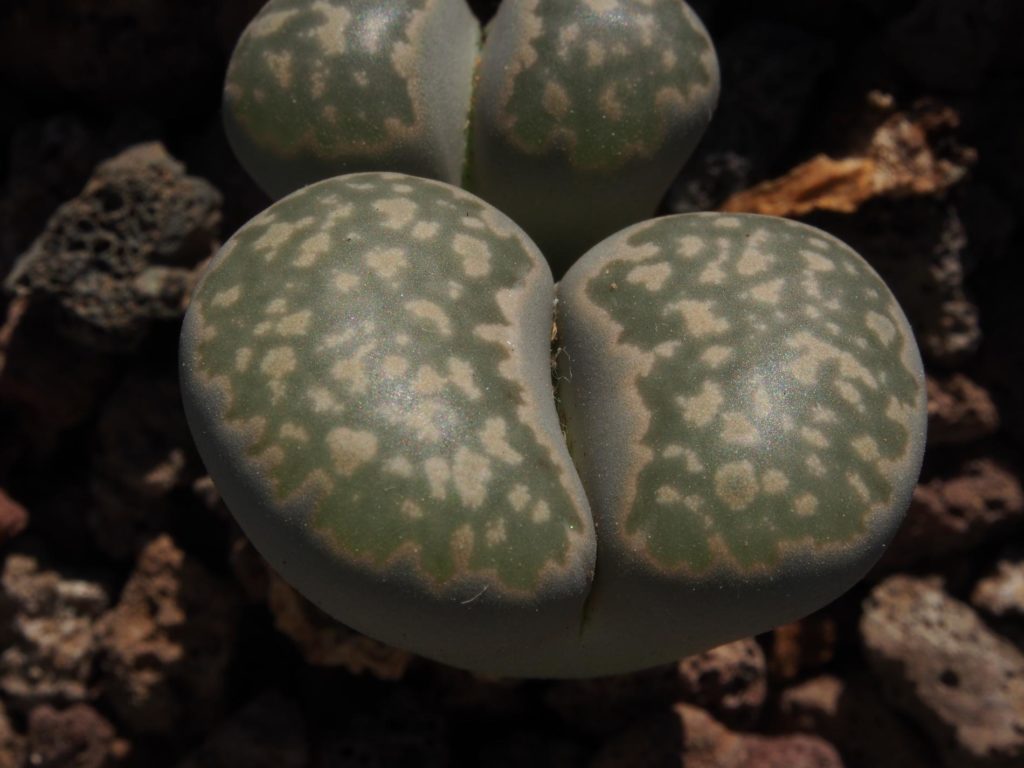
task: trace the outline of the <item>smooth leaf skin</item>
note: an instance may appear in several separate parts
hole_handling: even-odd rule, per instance
[[[550,335],[554,289],[548,267],[531,241],[504,215],[461,189],[407,175],[366,173],[328,180],[295,192],[244,226],[225,244],[194,295],[181,336],[181,382],[188,421],[204,461],[227,504],[259,551],[286,579],[324,610],[368,635],[457,666],[511,675],[555,676],[575,647],[594,562],[595,536],[587,504],[562,439],[550,384]]]
[[[480,28],[463,0],[271,0],[245,29],[231,58],[224,88],[224,127],[235,154],[249,173],[270,196],[276,199],[306,184],[340,174],[376,170],[398,171],[459,184],[463,171],[467,120]]]
[[[660,664],[801,617],[840,595],[866,573],[894,534],[909,503],[923,455],[926,421],[924,375],[913,335],[893,296],[867,263],[841,242],[806,225],[763,216],[695,214],[658,219],[628,228],[596,246],[569,271],[558,287],[558,383],[571,453],[586,490],[599,535],[596,578],[583,629],[579,660],[566,674],[609,674]]]
[[[592,245],[628,225],[652,215],[658,203],[705,130],[718,99],[719,71],[713,45],[699,18],[680,0],[504,0],[486,31],[478,82],[473,97],[468,188],[511,216],[538,243],[558,276]]]

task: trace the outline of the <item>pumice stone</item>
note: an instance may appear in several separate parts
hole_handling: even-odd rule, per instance
[[[834,599],[864,575],[899,526],[919,470],[926,430],[923,373],[911,331],[889,290],[865,262],[840,241],[807,226],[768,217],[707,214],[668,217],[633,226],[600,243],[569,271],[556,290],[544,258],[523,231],[490,205],[457,187],[400,174],[364,173],[322,181],[288,196],[245,225],[224,245],[193,297],[181,337],[181,377],[186,414],[201,455],[232,513],[269,563],[319,607],[361,632],[454,666],[507,676],[578,677],[618,673],[661,664],[795,619]]]

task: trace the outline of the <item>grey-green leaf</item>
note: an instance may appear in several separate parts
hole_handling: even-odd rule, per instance
[[[469,188],[510,215],[531,235],[560,274],[589,247],[623,227],[650,216],[706,128],[718,99],[719,73],[714,47],[700,20],[682,0],[504,0],[487,30],[473,105]]]
[[[244,31],[230,61],[224,89],[224,125],[233,148],[245,168],[268,194],[277,198],[304,185],[339,174],[381,170],[399,171],[459,184],[463,170],[466,123],[480,27],[463,0],[270,0]]]
[[[859,256],[837,240],[805,225],[770,217],[696,214],[658,219],[629,228],[598,245],[570,270],[559,287],[559,386],[574,462],[582,477],[599,533],[597,577],[590,600],[581,656],[603,671],[619,671],[663,662],[800,617],[843,592],[866,572],[894,533],[906,509],[923,457],[925,418],[923,371],[911,330],[889,289]]]
[[[440,183],[396,174],[357,174],[312,185],[277,203],[232,236],[205,276],[188,313],[182,337],[182,386],[189,422],[204,460],[228,504],[258,549],[292,584],[331,614],[375,637],[457,665],[516,674],[554,673],[575,639],[593,568],[595,537],[586,501],[568,456],[551,395],[549,345],[554,290],[549,270],[536,248],[507,217],[466,192]]]

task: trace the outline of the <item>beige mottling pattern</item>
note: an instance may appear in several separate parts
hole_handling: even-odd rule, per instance
[[[467,508],[476,509],[483,505],[487,497],[487,491],[492,475],[491,463],[485,456],[461,446],[455,453],[452,469],[452,481],[461,501]]]
[[[272,75],[280,88],[291,88],[293,79],[292,56],[290,52],[286,51],[269,51],[264,54],[264,59]]]
[[[404,197],[377,200],[373,205],[374,210],[383,217],[382,225],[386,228],[395,230],[404,228],[414,221],[418,212],[416,202]]]
[[[733,356],[733,350],[729,347],[718,345],[710,345],[700,354],[700,360],[706,365],[714,369],[719,367]]]
[[[261,361],[260,368],[261,372],[271,379],[282,379],[295,371],[297,363],[294,351],[291,347],[277,347],[268,351]]]
[[[276,332],[282,336],[303,336],[308,332],[312,316],[311,310],[302,310],[286,316],[279,321],[276,326]]]
[[[284,422],[281,427],[279,433],[281,438],[287,440],[292,440],[299,443],[308,443],[310,438],[309,433],[305,428],[300,425],[290,422]]]
[[[319,45],[323,54],[328,57],[339,56],[346,52],[346,30],[352,18],[351,12],[345,7],[336,5],[325,0],[317,0],[310,5],[312,9],[321,15],[322,23],[310,32]]]
[[[242,294],[241,287],[236,285],[228,289],[221,291],[214,295],[211,301],[211,305],[215,307],[228,307],[232,306],[238,301]]]
[[[565,117],[571,107],[571,104],[568,93],[562,85],[556,82],[550,81],[545,84],[541,103],[544,110],[553,116],[560,119]]]
[[[374,434],[367,431],[349,429],[345,427],[338,427],[328,432],[326,440],[336,472],[345,477],[349,477],[363,465],[373,460],[377,454],[378,448],[378,439]]]
[[[408,267],[409,263],[405,249],[396,247],[373,247],[364,257],[367,265],[382,279],[391,279]]]
[[[740,511],[749,507],[755,500],[759,492],[759,487],[753,464],[747,460],[725,463],[716,471],[714,479],[716,496],[731,510]]]
[[[549,522],[551,518],[551,509],[549,504],[545,500],[540,500],[534,504],[530,514],[530,518],[533,523],[539,525]]]
[[[451,475],[451,471],[448,462],[442,457],[435,456],[427,459],[424,463],[424,471],[430,487],[431,497],[438,500],[444,500],[447,496],[447,488]]]
[[[480,439],[486,453],[490,456],[501,461],[506,464],[513,465],[522,463],[522,454],[515,450],[507,441],[507,423],[502,417],[493,417],[486,420],[484,428],[481,433]]]
[[[524,510],[531,500],[531,495],[527,486],[521,483],[514,485],[508,496],[509,503],[515,511],[520,512]]]
[[[242,347],[237,350],[235,357],[235,370],[239,373],[245,373],[249,368],[253,354],[252,348],[248,347]]]
[[[672,269],[670,265],[666,262],[657,262],[659,263],[641,265],[634,268],[626,275],[629,282],[642,285],[650,291],[654,292],[660,290],[664,284],[667,278],[671,275]]]
[[[715,382],[705,381],[699,393],[691,397],[681,396],[677,397],[677,402],[682,410],[684,420],[696,427],[705,427],[718,416],[720,408],[724,402],[724,397],[721,387]]]
[[[342,293],[349,293],[359,285],[360,280],[358,276],[352,273],[344,271],[337,271],[334,276],[333,285]]]
[[[818,505],[818,501],[817,497],[810,493],[803,493],[795,498],[794,503],[795,513],[801,517],[807,517],[816,513]]]
[[[697,338],[724,333],[731,327],[727,319],[715,314],[713,301],[682,300],[673,304],[668,305],[665,309],[679,314],[683,321],[685,332]]]
[[[389,473],[405,479],[413,478],[415,472],[415,468],[409,459],[401,455],[397,455],[385,460],[383,463],[384,470]]]
[[[452,326],[450,319],[441,307],[435,303],[427,300],[420,299],[404,303],[405,309],[413,315],[432,324],[442,336],[451,336]]]
[[[765,494],[778,494],[783,493],[789,488],[789,481],[785,474],[776,469],[768,469],[763,474],[761,480],[761,487]]]
[[[453,249],[462,259],[463,270],[467,277],[474,278],[486,277],[491,271],[491,254],[489,246],[481,239],[459,233],[454,236]]]
[[[407,358],[396,355],[386,355],[381,362],[380,370],[383,375],[391,378],[404,376],[409,368],[409,362]]]

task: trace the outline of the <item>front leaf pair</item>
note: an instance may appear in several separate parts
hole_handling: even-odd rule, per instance
[[[365,633],[453,665],[500,674],[555,677],[607,674],[655,665],[802,616],[848,588],[879,555],[906,507],[921,457],[924,423],[923,379],[913,338],[890,292],[862,260],[839,242],[806,226],[760,217],[697,215],[653,220],[618,233],[585,256],[559,285],[555,374],[566,439],[552,392],[551,327],[556,290],[544,259],[522,231],[490,205],[452,186],[407,176],[375,173],[332,179],[298,191],[246,225],[227,243],[194,297],[182,337],[182,377],[186,408],[201,453],[228,504],[258,548],[287,579],[328,612]]]

